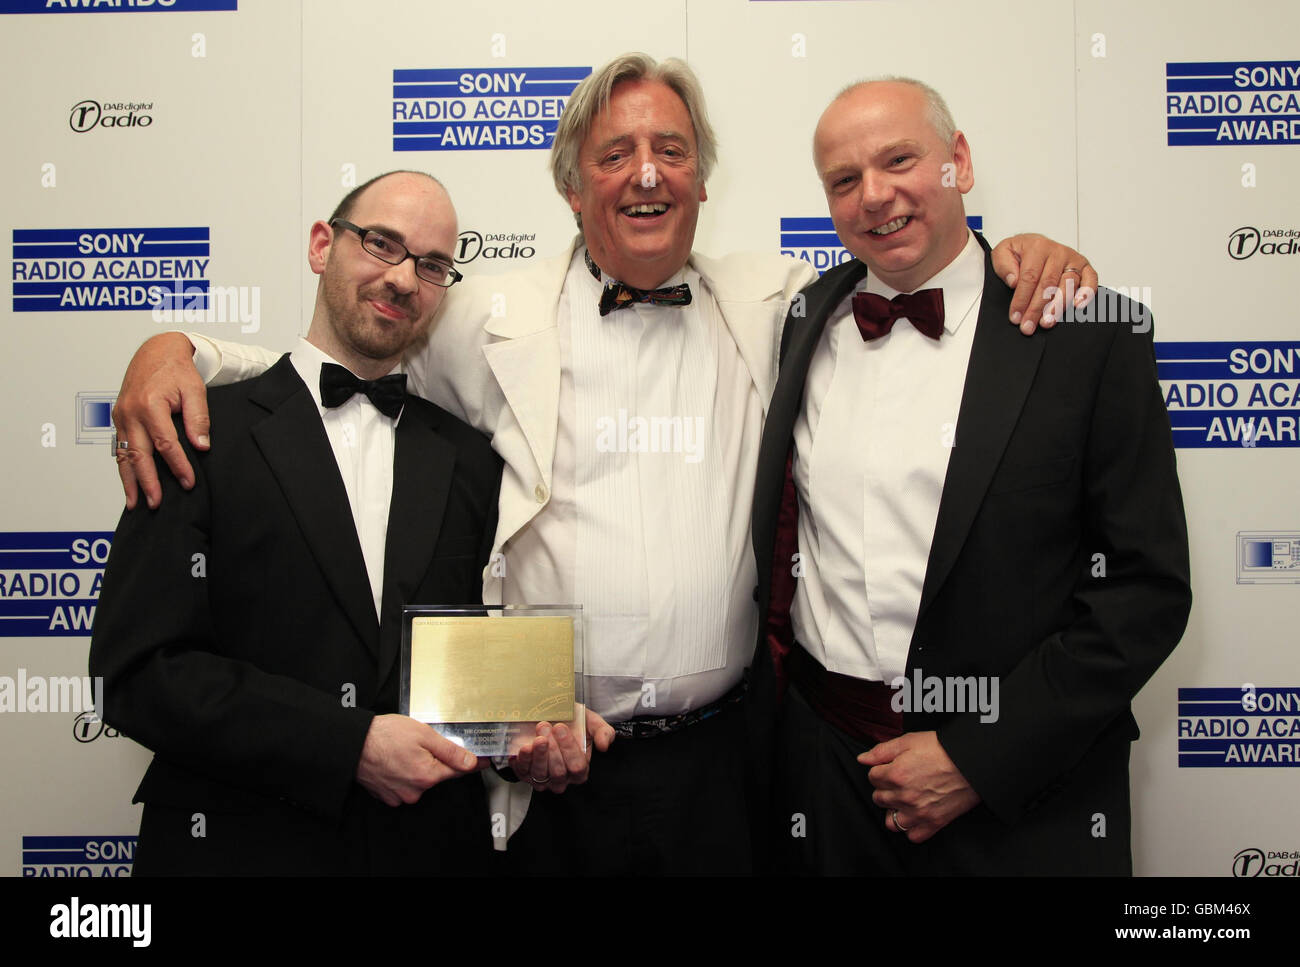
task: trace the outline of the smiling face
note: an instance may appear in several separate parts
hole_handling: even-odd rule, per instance
[[[815,163],[825,191],[832,220],[843,244],[888,285],[902,292],[911,292],[952,261],[966,244],[967,232],[962,196],[975,184],[969,148],[960,131],[946,145],[931,124],[927,99],[917,87],[900,82],[876,82],[856,88],[831,103],[820,120],[814,140]]]
[[[597,114],[579,153],[580,189],[567,191],[571,209],[581,215],[584,238],[594,260],[606,273],[636,288],[656,288],[684,266],[691,252],[700,203],[708,197],[699,176],[697,148],[690,116],[680,97],[663,83],[635,79],[615,85],[607,109]]]
[[[308,340],[364,378],[374,378],[390,371],[407,347],[423,338],[447,290],[416,277],[413,259],[391,266],[365,251],[357,233],[319,221],[311,227],[308,256],[312,271],[322,276]],[[346,217],[362,229],[376,229],[417,255],[434,255],[451,264],[457,233],[456,214],[444,189],[431,178],[404,172],[386,176],[365,189]]]

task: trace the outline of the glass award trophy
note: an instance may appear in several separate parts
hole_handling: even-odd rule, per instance
[[[531,737],[539,722],[566,724],[587,748],[583,686],[583,620],[580,606],[408,606],[404,608],[399,711],[427,724],[477,756],[509,756]]]

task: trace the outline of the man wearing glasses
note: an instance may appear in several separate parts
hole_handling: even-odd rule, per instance
[[[482,570],[494,535],[501,462],[483,437],[441,409],[405,393],[405,375],[397,371],[404,350],[422,341],[448,287],[460,278],[450,264],[457,233],[456,214],[442,185],[426,175],[396,171],[360,186],[309,233],[308,260],[320,279],[308,336],[260,377],[212,392],[208,399],[222,430],[209,451],[188,453],[197,480],[188,494],[164,474],[166,498],[155,512],[141,507],[123,513],[105,575],[90,655],[92,674],[104,676],[105,719],[156,753],[135,798],[145,803],[134,872],[153,874],[477,873],[492,856],[485,794],[474,756],[397,710],[401,607],[406,601],[480,601]]]

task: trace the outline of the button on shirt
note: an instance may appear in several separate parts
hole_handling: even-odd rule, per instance
[[[758,391],[710,292],[690,266],[662,284],[689,283],[694,302],[684,307],[635,304],[601,318],[597,310],[604,281],[591,276],[579,247],[570,265],[558,308],[561,367],[558,428],[549,503],[509,544],[504,593],[507,603],[580,603],[586,616],[586,702],[612,722],[642,715],[672,715],[710,703],[739,683],[758,630],[751,594],[756,574],[749,546],[749,521],[763,413]]]
[[[957,421],[984,281],[984,255],[972,234],[963,250],[951,263],[917,289],[943,288],[945,315],[944,332],[938,342],[923,335],[902,319],[887,336],[864,342],[854,321],[850,294],[831,315],[809,366],[803,407],[794,427],[794,479],[799,501],[799,546],[804,575],[797,581],[790,619],[797,640],[830,671],[883,683],[905,673],[950,453],[957,431]],[[857,289],[891,298],[899,293],[870,274]]]
[[[365,395],[358,393],[337,407],[327,408],[322,405],[320,395],[320,371],[323,363],[336,361],[305,339],[300,339],[291,356],[291,362],[306,385],[319,411],[346,491],[360,543],[378,618],[381,613],[386,539],[393,483],[396,420],[383,415]]]

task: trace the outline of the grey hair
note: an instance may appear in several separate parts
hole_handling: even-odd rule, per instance
[[[889,82],[905,84],[917,89],[926,100],[930,125],[944,144],[951,147],[957,128],[950,111],[942,95],[932,87],[916,79],[902,76],[888,75],[859,81],[849,85],[837,94],[832,103],[867,85],[883,82]]]
[[[620,81],[643,80],[663,83],[681,98],[691,119],[698,155],[698,177],[701,184],[707,182],[716,161],[717,149],[716,137],[709,121],[699,80],[689,66],[678,58],[668,58],[660,62],[643,53],[633,52],[617,57],[580,82],[569,99],[558,123],[550,158],[551,171],[557,191],[567,200],[568,192],[581,190],[582,183],[579,155],[597,114],[607,108],[614,88]]]

